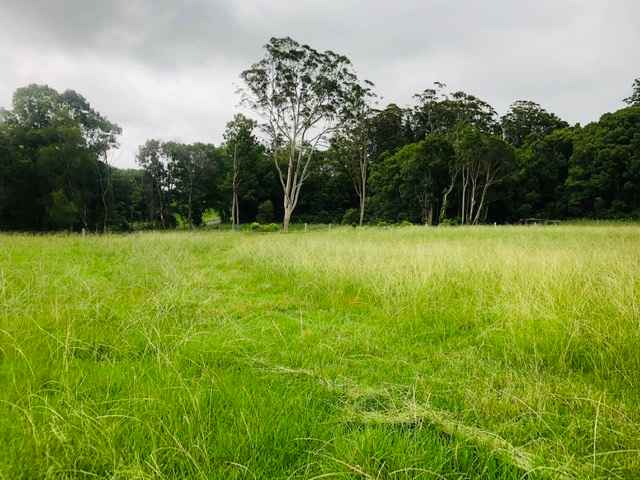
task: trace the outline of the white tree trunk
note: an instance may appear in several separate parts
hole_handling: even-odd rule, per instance
[[[237,155],[237,142],[234,146],[233,167],[232,190],[232,201],[231,216],[232,228],[235,229],[239,226],[239,205],[238,194],[239,172],[239,167]]]
[[[291,215],[293,211],[293,208],[289,206],[288,207],[286,201],[285,203],[285,207],[283,221],[283,228],[284,232],[288,232],[290,221]]]

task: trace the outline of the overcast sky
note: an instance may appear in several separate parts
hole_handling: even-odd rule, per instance
[[[116,166],[134,166],[137,146],[149,138],[220,143],[225,125],[237,110],[239,73],[262,56],[262,46],[273,36],[290,36],[319,50],[331,49],[350,57],[361,77],[372,80],[385,101],[409,106],[413,94],[431,86],[434,81],[445,81],[452,90],[464,90],[488,101],[502,114],[515,99],[533,99],[571,123],[595,121],[602,113],[622,107],[621,99],[630,93],[632,80],[640,75],[640,0],[361,0],[0,0],[0,106],[9,107],[14,89],[32,83],[47,84],[59,90],[73,89],[84,95],[96,109],[123,127],[120,150],[113,155]]]

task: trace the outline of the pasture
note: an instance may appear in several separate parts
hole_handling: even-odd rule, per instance
[[[286,233],[176,232],[97,236],[57,235],[0,235],[0,479],[67,478],[153,479],[315,479],[326,478],[401,479],[640,478],[640,226],[578,225],[555,227],[371,228]]]

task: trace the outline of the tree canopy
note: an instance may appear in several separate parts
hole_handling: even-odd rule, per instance
[[[297,222],[353,223],[408,222],[427,224],[475,224],[485,222],[511,223],[530,218],[640,218],[640,79],[636,79],[625,107],[585,126],[572,125],[532,100],[516,100],[500,118],[492,105],[475,95],[437,82],[413,96],[413,105],[381,104],[371,82],[360,80],[349,58],[331,51],[320,51],[286,37],[270,39],[262,58],[242,72],[242,103],[258,117],[254,119],[239,113],[229,120],[220,145],[204,142],[189,144],[152,138],[140,146],[136,159],[138,169],[123,170],[112,166],[110,159],[123,130],[93,107],[83,95],[70,89],[61,93],[46,85],[30,85],[16,90],[10,108],[0,109],[0,228],[4,230],[80,230],[99,231],[201,226],[214,210],[222,222],[245,223],[282,219],[286,229],[295,209]]]

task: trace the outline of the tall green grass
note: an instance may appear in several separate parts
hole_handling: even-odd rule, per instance
[[[0,478],[501,478],[639,478],[640,469],[640,230],[637,226],[577,225],[557,227],[521,227],[346,229],[280,234],[217,232],[152,233],[105,237],[3,235],[0,245]]]

